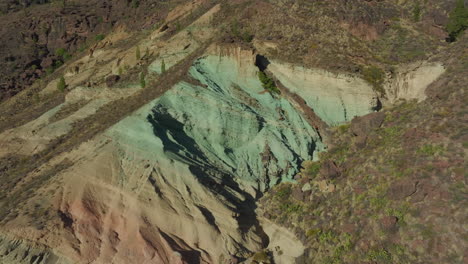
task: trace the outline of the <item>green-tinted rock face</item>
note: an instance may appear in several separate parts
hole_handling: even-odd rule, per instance
[[[350,121],[356,116],[361,116],[373,112],[377,104],[377,95],[369,84],[359,78],[342,74],[335,74],[316,69],[308,69],[301,67],[273,62],[268,68],[276,78],[291,91],[301,96],[323,121],[330,125],[338,125],[342,123]]]
[[[237,62],[229,57],[207,56],[196,61],[190,71],[191,78],[199,81],[199,85],[185,82],[181,82],[159,99],[155,100],[150,112],[146,109],[141,109],[139,123],[124,126],[128,128],[138,128],[135,133],[147,132],[134,138],[132,143],[146,147],[158,159],[163,158],[198,167],[197,177],[208,177],[221,174],[228,175],[236,181],[259,190],[263,190],[283,180],[291,179],[298,171],[298,164],[305,160],[314,158],[314,154],[323,148],[316,131],[308,124],[288,101],[282,98],[276,98],[262,89],[261,84],[256,76],[256,69],[254,65],[242,68],[238,67]],[[152,129],[148,130],[150,124]]]

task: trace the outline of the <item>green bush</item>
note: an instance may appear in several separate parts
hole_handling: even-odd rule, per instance
[[[55,68],[53,67],[47,67],[45,70],[46,74],[48,75],[52,74],[55,70]]]
[[[145,88],[146,86],[146,84],[145,75],[143,71],[141,74],[140,72],[140,84],[141,88]]]
[[[262,87],[272,93],[279,94],[280,92],[272,78],[268,77],[263,71],[259,71],[258,74],[259,79],[262,84]]]
[[[136,54],[136,59],[139,60],[141,59],[141,53],[140,48],[138,45],[136,49],[136,53],[135,56]]]
[[[140,0],[133,0],[132,2],[131,0],[131,4],[132,8],[138,8],[140,4]]]
[[[55,50],[55,54],[58,56],[62,57],[66,52],[67,51],[63,48],[59,48]]]
[[[239,38],[243,41],[249,43],[253,40],[253,34],[236,20],[231,24],[230,28],[232,36]]]
[[[250,43],[253,39],[253,35],[249,32],[248,31],[244,31],[242,34],[242,38],[244,42]]]
[[[314,177],[318,174],[321,167],[321,164],[318,162],[313,162],[308,166],[307,170],[307,174],[311,177],[313,178]]]
[[[59,82],[57,84],[57,89],[62,92],[64,91],[66,87],[66,83],[64,78],[65,77],[61,76]]]
[[[72,57],[71,54],[67,53],[69,52],[63,48],[58,48],[55,52],[56,55],[62,58],[63,61],[67,61],[68,60]],[[57,67],[56,67],[57,69],[60,65],[61,67],[61,64]]]
[[[368,252],[367,257],[368,259],[372,261],[376,261],[378,263],[391,263],[392,259],[392,258],[391,254],[385,249],[381,248],[379,249],[373,249]]]
[[[99,34],[95,36],[95,40],[98,41],[102,41],[105,37],[105,35],[103,34]]]
[[[414,6],[412,11],[413,15],[413,20],[416,22],[420,21],[422,9],[420,3],[418,2],[416,2]]]
[[[443,152],[444,148],[442,146],[438,146],[429,144],[426,144],[417,150],[418,155],[419,154],[422,154],[430,156],[432,156],[439,153]]]
[[[161,63],[161,74],[165,73],[166,71],[166,65],[164,59],[163,59]]]
[[[463,0],[457,0],[455,9],[450,13],[449,18],[449,22],[446,27],[446,29],[449,34],[449,41],[451,42],[456,41],[456,40],[463,31],[468,28],[468,10],[465,6]]]
[[[259,262],[269,262],[269,257],[267,252],[263,251],[262,252],[258,252],[254,254],[253,259],[254,261]]]
[[[283,200],[288,199],[292,193],[291,186],[287,184],[280,186],[275,194],[278,199]]]

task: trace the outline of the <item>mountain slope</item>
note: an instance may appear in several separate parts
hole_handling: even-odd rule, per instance
[[[4,55],[30,59],[5,60],[4,66],[15,65],[15,69],[6,67],[4,78],[21,84],[3,86],[0,123],[0,261],[7,263],[408,263],[460,263],[464,262],[466,205],[465,145],[466,36],[460,35],[454,44],[444,41],[449,34],[444,30],[456,1],[359,1],[220,1],[198,0],[194,1],[107,1],[48,3],[31,6],[17,13],[13,6],[0,18],[13,23],[4,28],[5,36],[13,34],[20,18],[37,11],[21,40],[9,42],[2,38]],[[59,15],[48,20],[60,38],[39,35],[37,21],[47,13]],[[73,27],[91,9],[90,20],[106,17],[102,22]],[[28,78],[31,55],[36,66],[34,78]],[[30,49],[15,45],[31,41]],[[39,57],[34,54],[43,49],[48,50]],[[46,62],[56,66],[47,72]],[[90,44],[80,50],[79,43]]]

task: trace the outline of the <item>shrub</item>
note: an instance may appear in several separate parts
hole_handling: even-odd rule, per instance
[[[166,65],[164,59],[163,59],[161,63],[161,74],[164,73],[165,73],[166,69]]]
[[[59,68],[64,64],[61,60],[57,60],[57,62],[56,60],[53,67],[55,68],[53,69],[58,69]]]
[[[272,78],[268,77],[263,71],[259,71],[258,74],[259,79],[262,84],[262,87],[272,93],[279,94],[280,92]]]
[[[364,80],[365,80],[371,84],[375,90],[383,95],[384,94],[383,85],[382,87],[384,80],[384,73],[380,68],[373,66],[368,66],[370,67],[365,67],[362,72]]]
[[[243,41],[248,43],[252,41],[253,39],[253,35],[247,31],[245,31],[242,33],[242,37]]]
[[[139,46],[137,46],[136,51],[136,59],[139,60],[141,59],[141,52]]]
[[[464,30],[468,28],[468,10],[465,6],[463,0],[457,0],[455,9],[450,13],[449,18],[449,22],[446,27],[447,32],[449,33],[449,37],[448,41],[451,42],[455,41],[458,37]]]
[[[57,84],[57,89],[62,92],[64,91],[66,87],[66,83],[64,77],[65,76],[61,76],[59,82]]]
[[[418,2],[416,2],[414,6],[412,11],[413,15],[413,19],[416,23],[417,22],[419,21],[421,17],[421,13],[422,9],[420,3]]]
[[[140,0],[133,0],[132,2],[131,0],[132,8],[138,8],[140,4]]]
[[[63,48],[59,48],[55,50],[55,54],[58,56],[62,57],[66,52],[67,51]]]
[[[141,72],[140,75],[140,84],[141,88],[145,88],[146,87],[146,83],[145,76],[144,72]]]
[[[321,164],[318,162],[311,162],[306,169],[308,175],[313,178],[314,177],[318,174],[321,167]]]
[[[379,263],[391,263],[392,259],[392,257],[390,253],[385,249],[381,248],[382,249],[374,249],[369,251],[367,255],[367,258],[372,261],[376,261]]]
[[[47,67],[45,70],[47,75],[48,75],[52,74],[55,70],[55,68],[53,67]]]
[[[442,146],[438,146],[429,144],[427,144],[418,149],[417,152],[418,154],[422,154],[430,156],[432,156],[439,153],[443,152],[444,148]]]
[[[243,41],[248,43],[252,41],[254,36],[242,25],[236,20],[231,24],[230,29],[232,36],[233,36],[242,40]]]
[[[83,45],[82,43],[78,49],[78,52],[84,52],[87,48],[88,50],[88,46],[85,42]]]
[[[263,251],[262,252],[258,252],[254,254],[253,259],[254,261],[259,262],[269,262],[269,257],[267,252]]]
[[[286,184],[281,186],[280,186],[275,194],[278,199],[283,200],[288,199],[292,193],[291,186]]]
[[[67,53],[69,52],[63,48],[58,48],[55,52],[56,55],[63,58],[61,59],[64,61],[70,60],[69,59],[72,57],[71,54]],[[56,68],[60,67],[61,65],[61,63],[58,67],[57,65]],[[58,63],[57,61],[56,63]]]
[[[105,35],[103,34],[99,34],[95,36],[95,40],[98,41],[102,41],[105,37]]]

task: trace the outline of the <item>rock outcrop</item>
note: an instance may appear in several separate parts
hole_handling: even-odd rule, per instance
[[[427,97],[425,92],[427,87],[442,75],[445,71],[445,67],[441,63],[421,61],[423,62],[414,63],[410,65],[405,65],[401,66],[394,72],[392,77],[387,80],[384,86],[386,92],[386,96],[390,103],[394,103],[400,99],[410,100],[414,99],[418,101],[422,101]]]
[[[349,75],[339,74],[335,74],[323,70],[313,69],[308,69],[298,66],[283,64],[277,62],[273,62],[267,67],[278,80],[292,92],[297,94],[306,100],[308,106],[312,108],[321,119],[330,125],[336,125],[350,121],[356,116],[364,115],[373,112],[378,103],[378,96],[369,84],[360,78]]]

